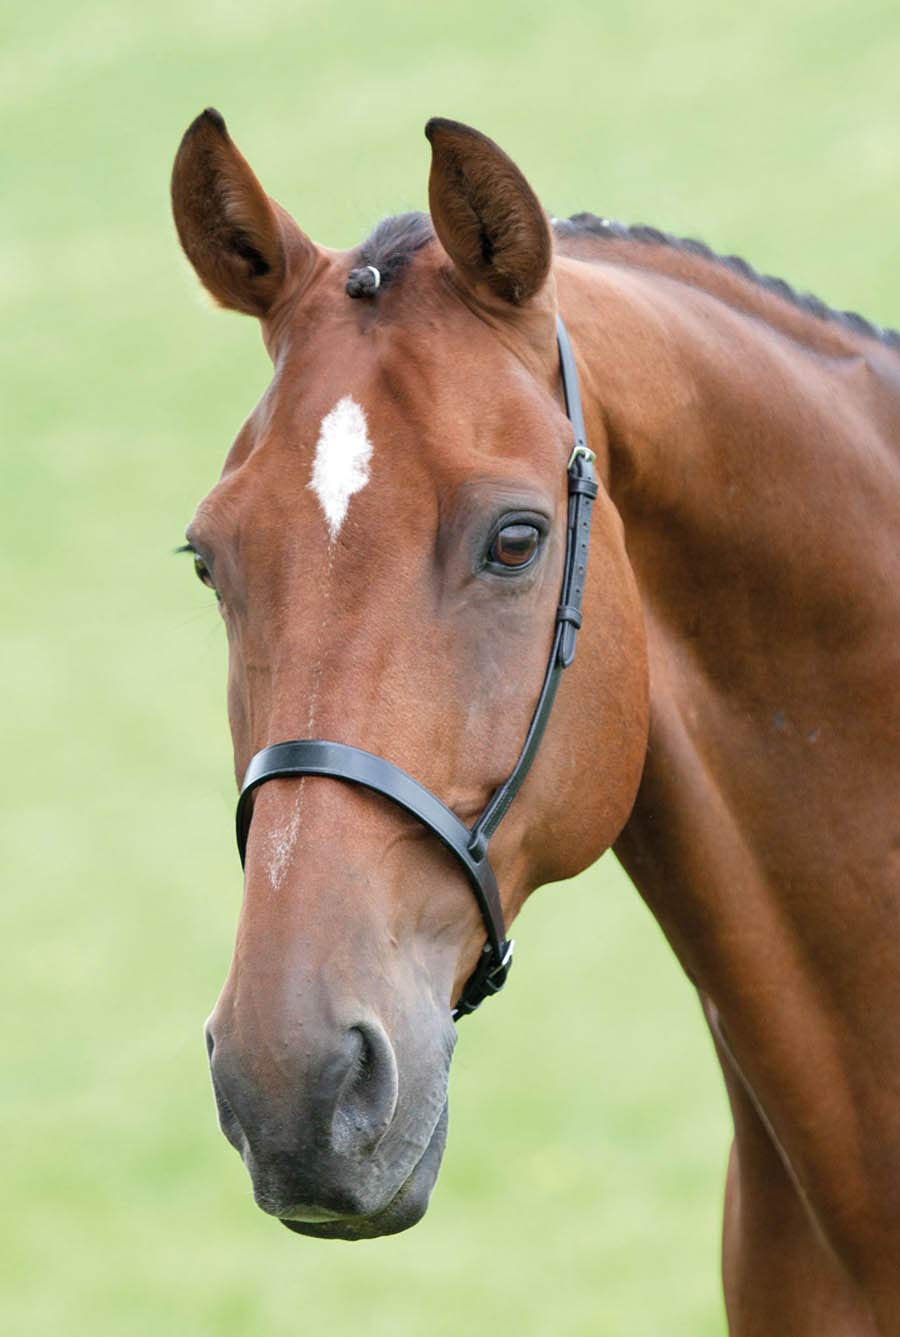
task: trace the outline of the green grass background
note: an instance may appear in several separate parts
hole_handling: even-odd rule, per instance
[[[900,14],[895,3],[761,0],[754,4],[505,0],[370,4],[263,0],[210,4],[46,2],[0,11],[2,384],[3,764],[0,1006],[3,1018],[0,1330],[18,1337],[211,1337],[490,1334],[714,1337],[724,1332],[717,1263],[721,1189],[728,1138],[726,1107],[697,1006],[651,919],[613,862],[535,898],[518,924],[519,960],[507,993],[464,1028],[453,1070],[450,1147],[429,1215],[411,1234],[355,1246],[298,1239],[254,1209],[243,1168],[216,1131],[200,1032],[226,970],[240,895],[224,702],[224,638],[211,600],[170,552],[268,374],[253,322],[209,310],[177,249],[166,202],[168,169],[183,128],[206,103],[218,105],[265,184],[318,240],[349,246],[383,213],[425,205],[427,116],[454,115],[489,131],[519,160],[552,212],[585,209],[692,233],[884,322],[899,321]]]

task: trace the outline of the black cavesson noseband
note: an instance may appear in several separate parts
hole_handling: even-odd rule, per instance
[[[251,793],[268,780],[302,776],[322,776],[367,787],[398,804],[421,821],[458,859],[468,878],[487,930],[487,941],[453,1011],[454,1020],[475,1010],[485,998],[499,991],[508,976],[514,943],[506,938],[504,918],[496,878],[487,858],[488,843],[527,775],[536,754],[552,708],[562,670],[571,664],[581,622],[592,507],[598,491],[593,468],[594,455],[587,446],[576,368],[568,336],[561,319],[557,318],[557,342],[566,409],[575,437],[567,467],[568,495],[567,535],[561,596],[556,618],[553,642],[539,697],[518,760],[505,782],[498,787],[470,829],[434,794],[393,763],[351,745],[318,739],[292,740],[268,746],[253,756],[244,777],[236,814],[237,842],[243,866],[252,815]]]

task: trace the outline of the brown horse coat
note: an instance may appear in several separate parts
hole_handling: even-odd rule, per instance
[[[187,532],[203,579],[218,591],[230,639],[229,702],[238,778],[255,750],[283,737],[331,737],[388,756],[470,821],[514,762],[541,678],[559,586],[568,426],[560,406],[553,320],[562,311],[578,357],[587,421],[604,486],[595,512],[584,631],[535,766],[491,847],[508,922],[534,887],[581,870],[612,843],[699,991],[719,1052],[736,1123],[725,1210],[724,1274],[730,1330],[740,1337],[900,1334],[900,650],[900,368],[895,339],[692,245],[585,217],[551,227],[523,175],[490,140],[454,122],[432,121],[431,220],[387,223],[351,255],[319,249],[264,193],[215,112],[190,127],[175,164],[172,196],[180,239],[203,282],[222,304],[259,316],[275,375]],[[208,1030],[222,1128],[246,1160],[259,1204],[302,1233],[355,1238],[410,1226],[425,1210],[444,1142],[451,1003],[482,945],[481,923],[458,869],[427,833],[385,801],[330,781],[272,781],[257,796],[235,960]],[[511,576],[491,564],[496,533],[513,523],[536,530],[537,557]]]

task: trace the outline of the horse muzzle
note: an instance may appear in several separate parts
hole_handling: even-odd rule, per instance
[[[214,1020],[206,1029],[210,1068],[222,1131],[241,1156],[249,1173],[257,1205],[296,1232],[327,1238],[357,1239],[398,1232],[416,1223],[426,1210],[443,1154],[447,1120],[446,1089],[451,1043],[438,1046],[439,1062],[417,1062],[402,1075],[395,1048],[381,1023],[369,1017],[315,1042],[295,1044],[289,1052],[247,1055],[225,1035],[217,1038]],[[410,1097],[401,1101],[401,1087]]]
[[[298,1234],[327,1239],[359,1240],[398,1233],[415,1225],[425,1214],[439,1171],[447,1134],[448,1108],[446,1101],[421,1159],[385,1206],[367,1214],[342,1216],[330,1214],[319,1218],[307,1208],[297,1207],[289,1214],[280,1215],[281,1223]]]

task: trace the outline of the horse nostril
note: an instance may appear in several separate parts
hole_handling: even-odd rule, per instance
[[[338,1094],[331,1122],[331,1143],[337,1153],[346,1153],[354,1149],[374,1151],[390,1125],[396,1111],[399,1088],[397,1062],[392,1046],[382,1027],[376,1022],[363,1022],[349,1029],[344,1038],[343,1053],[349,1064]]]
[[[244,1137],[240,1122],[223,1088],[223,1077],[228,1082],[227,1064],[224,1075],[220,1070],[223,1066],[221,1061],[222,1055],[221,1050],[216,1058],[216,1045],[212,1030],[211,1024],[207,1023],[204,1029],[210,1076],[218,1114],[220,1127],[227,1140],[243,1155]]]

